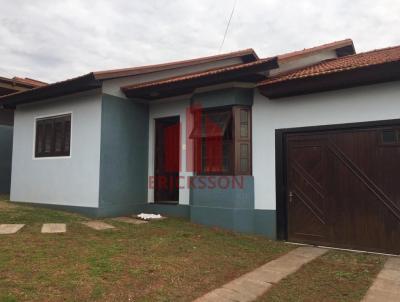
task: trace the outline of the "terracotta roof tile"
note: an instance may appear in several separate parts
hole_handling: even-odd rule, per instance
[[[6,83],[17,86],[20,86],[28,88],[34,88],[44,86],[48,84],[46,83],[28,78],[24,78],[16,77],[10,78],[0,77],[0,81]]]
[[[357,69],[370,66],[383,64],[389,62],[400,61],[400,45],[395,47],[392,47],[381,49],[371,51],[324,61],[317,64],[293,71],[271,78],[259,83],[259,86],[267,85],[282,82],[292,81],[298,79],[316,77],[327,74],[331,74],[349,70]]]
[[[262,59],[253,62],[242,64],[231,65],[226,67],[210,69],[210,70],[198,72],[170,78],[153,81],[124,86],[125,87],[121,87],[121,90],[125,91],[129,90],[154,87],[156,86],[174,83],[193,79],[200,78],[212,75],[215,75],[230,71],[235,71],[247,68],[254,66],[261,65],[270,62],[276,58],[269,58],[267,59]]]
[[[283,61],[295,59],[317,52],[324,51],[322,50],[336,49],[348,46],[352,46],[354,49],[354,45],[352,39],[344,39],[346,40],[342,40],[329,43],[310,48],[306,48],[302,50],[298,51],[291,52],[284,54],[278,56],[278,60]]]
[[[28,78],[13,77],[12,80],[18,83],[29,85],[33,87],[39,87],[47,85],[47,83],[40,81]]]

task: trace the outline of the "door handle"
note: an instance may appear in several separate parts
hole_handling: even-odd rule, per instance
[[[289,202],[292,203],[293,199],[293,194],[290,190],[289,195]]]

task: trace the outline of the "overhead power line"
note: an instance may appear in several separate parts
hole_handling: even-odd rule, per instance
[[[231,22],[236,6],[237,2],[237,0],[235,0],[233,6],[228,22],[224,33],[223,39],[219,48],[219,53],[220,53],[222,49],[228,32]]]

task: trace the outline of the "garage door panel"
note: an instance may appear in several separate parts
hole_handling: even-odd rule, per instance
[[[323,155],[323,147],[318,141],[312,140],[304,140],[304,137],[299,139],[293,139],[290,143],[290,159],[288,166],[290,177],[289,207],[289,213],[294,213],[289,220],[290,222],[288,229],[293,241],[309,241],[307,240],[322,242],[326,242],[327,229],[324,200],[325,200],[324,187],[322,176],[324,162]]]
[[[381,143],[381,132],[388,128],[381,128],[352,131],[348,131],[343,133],[335,133],[329,136],[335,144],[346,156],[349,159],[367,176],[370,182],[374,183],[376,187],[380,188],[388,197],[392,201],[400,208],[400,190],[398,190],[398,181],[400,166],[400,149],[398,144],[392,145],[386,145]]]
[[[335,185],[331,186],[329,191],[330,201],[328,204],[328,212],[335,213],[331,218],[332,220],[331,229],[332,235],[331,239],[334,244],[341,247],[363,249],[382,248],[382,244],[380,240],[381,235],[384,231],[384,221],[381,214],[382,208],[376,197],[360,179],[354,175],[352,171],[338,159],[333,156],[330,159],[330,171],[332,171],[330,177]]]
[[[296,212],[301,215],[301,219],[297,218],[299,216],[293,217],[293,226],[297,226],[293,228],[289,224],[289,230],[291,233],[292,238],[301,239],[306,238],[315,239],[319,241],[325,240],[326,234],[326,230],[327,232],[326,226],[321,219],[320,215],[310,210],[306,203],[297,203]],[[303,222],[307,221],[307,223]]]
[[[389,198],[388,194],[378,184],[378,182],[374,181],[368,174],[363,171],[367,170],[364,168],[369,165],[370,162],[375,160],[376,158],[373,157],[363,165],[358,165],[353,161],[336,145],[330,142],[327,149],[333,154],[335,155],[336,159],[340,162],[340,166],[345,168],[342,173],[339,172],[335,174],[331,174],[329,178],[329,185],[335,187],[339,185],[345,181],[350,181],[354,178],[358,179],[369,192],[373,194],[378,202],[380,201],[382,206],[386,207],[395,216],[400,220],[400,210],[397,205],[397,202]],[[366,196],[361,191],[357,191],[357,195],[352,197],[353,200],[360,200]],[[343,176],[344,170],[350,173],[348,177]],[[367,148],[372,148],[375,146],[364,146]],[[391,177],[386,172],[385,177]],[[348,196],[352,191],[346,191]],[[382,169],[381,165],[378,169]],[[336,177],[332,177],[332,175],[336,175]],[[335,170],[331,171],[334,172]]]
[[[388,146],[380,142],[382,128],[333,131],[288,135],[286,143],[287,153],[288,239],[297,242],[324,244],[339,247],[391,253],[400,253],[400,133],[399,130],[399,143]]]
[[[292,186],[293,190],[292,194],[302,199],[304,203],[306,203],[317,213],[321,216],[324,216],[325,207],[324,203],[325,195],[322,188],[315,182],[304,174],[295,169],[294,168],[292,172],[293,178],[293,184]]]
[[[321,184],[323,169],[323,151],[322,149],[323,147],[319,141],[314,140],[306,140],[302,138],[304,140],[294,140],[290,142],[291,147],[289,156],[291,160],[290,161],[291,169],[294,169],[308,179],[322,191],[322,182]]]

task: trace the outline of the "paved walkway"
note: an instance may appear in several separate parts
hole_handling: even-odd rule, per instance
[[[66,224],[60,223],[49,223],[47,224],[43,224],[42,226],[41,233],[48,233],[52,234],[59,233],[65,233],[66,231]]]
[[[14,234],[18,232],[18,231],[24,227],[24,224],[0,224],[0,235]]]
[[[146,221],[138,219],[127,217],[116,217],[118,218],[113,218],[114,221],[121,222],[125,223],[138,225],[139,224],[145,224],[149,222],[147,221]]]
[[[66,224],[62,223],[47,223],[42,225],[41,233],[65,233],[67,230]],[[24,224],[0,224],[0,235],[15,234],[25,226]],[[102,221],[90,221],[88,222],[83,222],[83,224],[91,228],[96,230],[100,230],[115,229],[115,227]],[[148,223],[148,221],[127,217],[120,217],[112,219],[119,222],[137,225],[144,224]]]
[[[100,230],[115,229],[115,227],[111,225],[101,221],[90,221],[88,222],[84,222],[83,224],[95,230]]]
[[[400,257],[392,257],[387,260],[384,267],[378,275],[362,301],[365,302],[396,302],[400,301]]]
[[[298,270],[301,266],[322,255],[328,250],[314,247],[300,247],[275,260],[271,261],[251,272],[246,274],[203,296],[195,300],[195,302],[248,302],[253,301],[268,291],[273,284],[277,283],[282,279]]]

